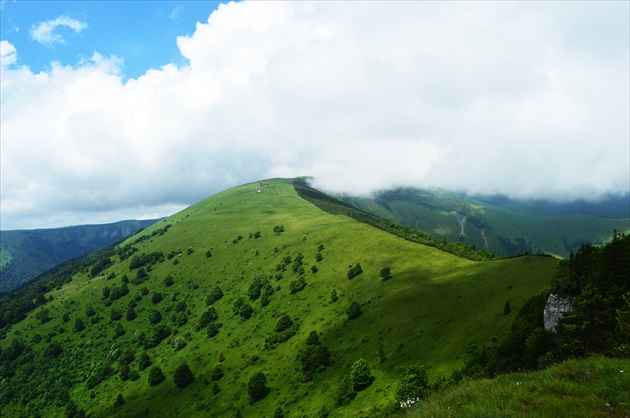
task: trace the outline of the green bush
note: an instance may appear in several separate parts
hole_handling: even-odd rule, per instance
[[[249,395],[253,403],[265,398],[269,392],[269,388],[267,386],[267,379],[265,374],[261,372],[256,372],[249,380],[247,386]]]
[[[183,363],[174,371],[174,381],[177,387],[181,389],[185,388],[193,382],[195,378],[190,368],[187,363]]]
[[[351,370],[351,379],[354,390],[359,391],[363,390],[371,385],[374,379],[371,368],[369,364],[365,359],[361,358],[354,363]]]
[[[221,379],[224,375],[224,371],[222,365],[218,364],[220,365],[217,365],[212,369],[211,376],[210,376],[212,381],[217,381]]]
[[[165,376],[164,376],[160,367],[158,366],[154,366],[149,369],[148,378],[148,382],[150,386],[156,386],[163,382],[165,380]]]
[[[351,267],[347,274],[348,279],[352,279],[362,273],[363,271],[361,266],[358,262],[355,266]]]
[[[423,367],[411,367],[405,374],[396,388],[395,395],[396,401],[400,403],[409,401],[410,400],[416,400],[424,396],[428,389],[428,379],[426,371]]]
[[[277,323],[276,321],[275,331],[278,332],[282,332],[287,330],[292,327],[294,323],[293,322],[289,315],[285,313],[282,313],[278,318]]]
[[[347,308],[346,313],[349,320],[350,320],[358,318],[362,313],[361,306],[355,301],[350,304],[351,305]]]
[[[222,298],[223,297],[223,293],[219,286],[215,286],[213,290],[211,292],[206,299],[206,303],[207,305],[211,305]]]

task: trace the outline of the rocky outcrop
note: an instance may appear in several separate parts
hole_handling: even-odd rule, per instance
[[[563,313],[571,311],[572,307],[572,298],[563,298],[557,295],[550,294],[544,309],[544,328],[548,331],[554,332],[559,319],[563,317]]]

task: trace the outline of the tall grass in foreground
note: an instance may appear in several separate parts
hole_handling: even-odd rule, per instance
[[[630,416],[630,360],[594,357],[583,360],[572,360],[559,364],[541,372],[506,374],[495,378],[469,381],[433,394],[408,411],[407,417],[497,417],[625,417]]]

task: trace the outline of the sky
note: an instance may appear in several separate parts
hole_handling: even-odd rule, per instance
[[[630,1],[461,2],[381,2],[377,1],[297,2],[107,1],[40,1],[0,0],[0,230],[29,229],[167,216],[228,187],[273,177],[312,176],[314,186],[330,192],[363,195],[394,187],[437,187],[474,194],[503,194],[512,198],[591,199],[629,192],[630,186]]]

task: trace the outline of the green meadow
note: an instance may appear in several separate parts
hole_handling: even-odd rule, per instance
[[[100,269],[86,268],[44,295],[48,301],[29,313],[26,319],[9,327],[0,345],[5,352],[13,345],[22,349],[15,359],[6,354],[0,391],[1,413],[6,416],[111,416],[252,417],[271,416],[280,408],[285,416],[361,416],[392,404],[396,387],[406,366],[424,366],[432,383],[464,365],[466,342],[500,339],[507,334],[516,313],[526,300],[547,288],[558,261],[550,257],[526,256],[487,262],[470,261],[431,247],[411,242],[345,216],[326,213],[297,195],[290,180],[276,179],[236,187],[213,196],[151,226],[117,246]],[[374,382],[341,407],[335,401],[340,386],[358,359],[365,359],[371,368]],[[308,379],[301,358],[313,330],[330,353],[330,361],[315,365]],[[253,401],[247,386],[256,372],[265,374],[267,390],[261,400]],[[185,362],[195,378],[182,389],[175,385],[174,372]],[[293,322],[285,341],[273,343],[279,320],[285,313]],[[211,307],[219,318],[212,318],[216,335],[209,337],[208,324],[199,322]],[[235,313],[238,298],[254,310],[248,320]],[[166,380],[152,386],[149,382],[150,370],[158,365]],[[155,345],[148,343],[158,326],[168,329],[168,335]],[[130,268],[131,263],[151,254],[162,254],[139,268]],[[354,301],[360,305],[361,315],[350,320],[346,311]],[[207,298],[218,285],[224,295],[209,306]],[[359,263],[363,271],[349,280],[348,271]],[[113,299],[114,290],[125,287],[129,293]],[[264,296],[257,296],[251,288],[261,282]],[[381,269],[390,268],[391,277],[383,281]],[[148,368],[139,363],[146,354],[152,362]],[[503,309],[508,300],[512,309],[507,315]],[[155,293],[162,294],[159,302],[152,300]],[[153,324],[158,310],[161,320]]]

